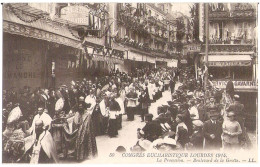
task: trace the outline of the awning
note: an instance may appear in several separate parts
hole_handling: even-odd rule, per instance
[[[251,66],[251,60],[252,62],[250,55],[209,55],[208,59],[209,65],[209,66],[213,67],[226,66]],[[205,56],[204,59],[205,61]]]
[[[146,56],[147,62],[152,63],[154,64],[156,59],[155,58],[155,57]]]
[[[167,66],[170,67],[177,67],[178,63],[178,60],[174,59],[167,59]]]
[[[146,61],[146,56],[140,54],[130,51],[128,53],[128,59],[136,61]]]
[[[48,41],[57,43],[69,46],[76,48],[78,48],[81,41],[74,36],[73,37],[73,33],[76,34],[76,31],[70,30],[66,26],[62,26],[50,20],[45,19],[41,19],[34,21],[36,22],[28,23],[21,20],[16,16],[12,12],[5,8],[3,8],[3,31],[12,34],[20,35]]]

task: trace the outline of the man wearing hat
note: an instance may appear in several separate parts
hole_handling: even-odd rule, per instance
[[[192,147],[196,150],[202,150],[203,148],[203,142],[204,138],[202,129],[203,125],[203,122],[199,120],[195,120],[191,123],[193,123],[193,132],[190,138],[190,143],[192,143]]]
[[[201,96],[198,98],[197,99],[198,104],[197,107],[199,115],[199,121],[200,119],[203,123],[204,122],[209,119],[209,117],[207,113],[207,109],[205,105],[204,106],[204,102],[203,95],[201,98]]]
[[[162,129],[159,123],[157,122],[159,121],[154,121],[152,120],[153,116],[152,114],[146,114],[145,117],[145,121],[146,125],[142,128],[142,130],[144,134],[144,138],[152,142],[158,138],[162,133]]]
[[[204,149],[210,149],[219,150],[221,148],[222,144],[221,136],[222,132],[222,124],[218,121],[219,115],[219,113],[215,111],[211,111],[209,115],[210,115],[210,120],[206,121],[203,126],[203,131],[205,142]]]

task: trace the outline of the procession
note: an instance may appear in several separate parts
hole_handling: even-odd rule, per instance
[[[4,4],[4,39],[9,39],[4,42],[3,66],[2,133],[2,157],[3,163],[26,163],[35,164],[58,163],[87,163],[111,153],[175,153],[195,151],[237,151],[254,149],[257,136],[257,94],[258,90],[257,81],[257,52],[253,45],[254,31],[247,31],[254,26],[248,26],[246,35],[240,45],[223,43],[214,46],[215,37],[211,36],[206,32],[206,45],[211,41],[210,47],[197,43],[200,39],[201,31],[198,24],[193,23],[192,37],[182,31],[179,26],[185,26],[188,16],[170,14],[175,4],[167,3],[150,4],[140,3],[90,3],[82,4],[58,3],[53,7],[62,15],[46,16],[46,9],[54,6],[34,4]],[[50,24],[62,23],[63,18],[62,14],[70,16],[70,8],[79,10],[82,15],[91,9],[103,8],[100,12],[109,15],[114,11],[118,12],[118,19],[124,22],[125,14],[129,9],[136,21],[155,10],[170,19],[165,23],[157,19],[160,15],[152,16],[156,20],[150,24],[148,16],[149,27],[155,24],[166,26],[159,27],[159,36],[151,34],[152,42],[150,47],[143,47],[142,31],[138,32],[130,28],[131,33],[121,34],[120,27],[128,27],[127,23],[111,22],[105,17],[109,24],[103,27],[106,22],[96,15],[89,15],[86,24],[103,29],[106,35],[99,37],[103,30],[85,30],[85,35],[79,36],[83,25],[78,25],[72,28],[78,22],[70,18],[68,33],[64,24],[60,30],[50,28],[55,37],[50,41],[47,35],[32,36],[36,34],[19,35],[20,28],[11,29],[12,25],[19,27],[23,22],[25,30],[27,25],[28,31],[39,22],[45,23],[45,17],[51,17],[53,22],[41,27],[45,32]],[[205,17],[218,17],[213,14],[221,11],[228,11],[233,14],[238,11],[255,11],[254,5],[248,3],[233,5],[219,3],[213,4],[194,3],[190,10],[191,18],[197,17],[201,7],[211,14]],[[28,20],[31,16],[18,11],[30,9],[31,14],[41,13],[44,17]],[[235,49],[227,50],[231,47],[243,46],[245,40],[249,41],[244,49],[238,54]],[[206,18],[206,28],[214,28],[214,18],[208,24]],[[222,28],[224,38],[225,34],[228,40],[230,34]],[[251,43],[252,52],[250,57],[247,49]],[[167,29],[172,35],[160,35],[160,31],[167,33]],[[170,52],[170,44],[175,47],[174,52]],[[132,45],[132,35],[137,39]],[[149,48],[153,46],[158,46],[157,50]],[[177,30],[169,30],[176,25]],[[103,38],[106,44],[101,47]],[[117,33],[111,27],[117,27]],[[215,55],[222,51],[224,55]],[[77,31],[79,39],[74,36]],[[161,38],[168,42],[161,42]],[[160,46],[164,51],[159,51]]]

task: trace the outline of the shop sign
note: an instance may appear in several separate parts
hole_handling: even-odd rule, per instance
[[[257,89],[258,87],[258,82],[256,81],[232,81],[234,85],[234,88],[237,89]],[[219,88],[225,89],[228,81],[212,81],[212,83],[216,86],[221,87]]]
[[[89,24],[89,20],[88,19],[90,10],[88,8],[81,6],[68,6],[61,9],[61,18],[63,18],[64,19],[80,25],[87,25]]]
[[[7,33],[15,34],[38,39],[45,40],[56,43],[63,44],[67,46],[75,47],[76,46],[80,43],[76,41],[59,35],[57,35],[53,33],[31,27],[18,24],[4,21],[3,24],[3,28],[4,32],[9,32]]]
[[[181,62],[183,64],[187,64],[187,60],[186,59],[182,59]]]
[[[92,60],[95,61],[105,61],[110,62],[116,64],[114,63],[119,64],[123,64],[124,62],[125,61],[112,57],[105,56],[99,55],[93,55]]]
[[[209,64],[209,66],[213,66],[212,67],[216,66],[220,67],[218,66],[251,66],[251,61],[210,61]]]
[[[190,44],[192,45],[187,45],[187,51],[190,52],[200,52],[201,50],[201,45],[197,44]]]

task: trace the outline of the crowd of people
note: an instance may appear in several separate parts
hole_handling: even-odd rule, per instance
[[[158,115],[155,119],[153,114],[149,114],[145,115],[145,119],[146,125],[137,129],[137,133],[138,139],[136,144],[130,149],[135,152],[144,151],[162,151],[185,150],[233,150],[249,148],[251,144],[246,132],[244,125],[245,117],[245,112],[244,105],[239,101],[240,97],[235,92],[232,81],[228,82],[225,90],[222,90],[218,87],[214,86],[210,80],[208,82],[205,90],[203,80],[196,79],[194,74],[190,68],[183,70],[181,70],[179,75],[176,75],[176,80],[180,80],[180,86],[173,91],[171,100],[167,101],[168,105],[159,106],[157,110]],[[116,150],[121,152],[126,150],[121,146]]]
[[[79,161],[93,158],[98,154],[95,137],[101,135],[108,135],[115,138],[122,127],[122,115],[126,113],[128,121],[133,121],[136,114],[140,114],[143,122],[144,120],[144,115],[148,113],[148,108],[151,103],[157,100],[161,97],[165,87],[171,87],[175,84],[174,77],[174,72],[178,69],[170,69],[163,68],[151,69],[145,68],[137,70],[130,74],[123,73],[118,71],[111,72],[109,76],[88,80],[84,78],[82,81],[73,81],[68,85],[62,85],[56,89],[44,89],[38,88],[32,92],[28,86],[17,92],[12,89],[3,91],[3,122],[4,154],[4,158],[7,162],[13,153],[18,156],[13,159],[17,159],[22,162],[26,158],[28,154],[31,155],[30,162],[35,163],[58,162],[57,150],[63,150],[62,147],[68,147],[72,145],[74,149],[74,157]],[[53,140],[46,145],[42,143],[46,137],[46,141]],[[18,149],[23,147],[23,142],[26,148],[22,151]],[[57,145],[60,141],[65,141],[61,144]],[[58,130],[61,125],[62,131]],[[14,148],[15,144],[20,146]],[[20,158],[21,152],[24,152]]]
[[[194,71],[190,68],[181,69],[176,68],[136,69],[132,74],[115,71],[111,72],[109,76],[88,80],[84,78],[82,81],[71,81],[70,85],[62,85],[56,89],[37,89],[32,92],[28,86],[18,93],[13,90],[3,91],[3,160],[7,161],[16,154],[12,162],[46,163],[59,161],[57,150],[65,150],[66,156],[71,148],[73,157],[79,162],[96,157],[98,153],[96,141],[96,136],[107,135],[112,138],[117,136],[119,131],[122,127],[122,118],[125,113],[128,121],[134,121],[136,113],[142,117],[140,121],[145,122],[145,126],[137,129],[137,143],[130,150],[134,152],[153,150],[166,151],[179,150],[222,149],[236,149],[248,147],[244,124],[244,106],[239,101],[239,96],[235,94],[233,83],[229,82],[225,91],[214,86],[209,80],[207,88],[203,89],[203,80],[195,78]],[[170,91],[172,96],[168,98],[167,104],[157,107],[157,117],[150,113],[152,103],[161,98],[164,91]],[[116,150],[121,152],[125,148],[121,146]],[[175,88],[176,81],[180,86]]]

